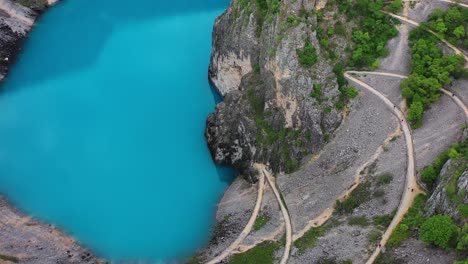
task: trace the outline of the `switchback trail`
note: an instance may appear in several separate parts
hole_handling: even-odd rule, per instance
[[[279,192],[277,188],[276,187],[274,180],[272,176],[267,169],[263,166],[263,173],[267,180],[271,188],[272,189],[279,204],[282,212],[285,223],[286,229],[286,240],[284,252],[282,258],[280,262],[280,264],[286,264],[288,260],[291,247],[292,243],[292,226],[289,213]]]
[[[250,232],[255,222],[259,212],[262,203],[265,183],[265,173],[264,175],[265,166],[262,164],[254,164],[254,168],[258,170],[259,174],[258,192],[255,206],[253,210],[250,218],[248,222],[242,231],[234,242],[219,255],[206,264],[215,264],[220,262],[232,253],[247,236]]]
[[[404,135],[407,148],[407,171],[404,191],[397,211],[395,216],[382,237],[379,245],[367,261],[369,264],[373,263],[383,247],[386,243],[396,227],[411,206],[417,194],[421,192],[416,180],[414,148],[412,137],[408,124],[404,115],[400,109],[381,93],[372,87],[360,80],[350,75],[350,73],[357,73],[355,72],[345,72],[344,76],[351,81],[366,89],[375,95],[385,103],[390,108],[394,115],[398,118]]]
[[[435,36],[457,54],[459,54],[463,56],[465,61],[465,68],[468,68],[468,56],[461,50],[450,43],[446,40],[442,38],[439,37],[437,33],[429,29],[424,29],[428,32],[434,35]],[[402,16],[391,13],[390,12],[382,11],[384,13],[400,20],[401,21],[405,22],[414,26],[420,26],[420,23],[414,21],[407,17]]]

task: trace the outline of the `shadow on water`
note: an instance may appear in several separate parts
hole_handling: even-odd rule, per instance
[[[48,27],[47,31],[41,30],[41,36],[37,36],[34,29],[30,34],[30,38],[24,45],[34,45],[36,50],[43,50],[43,53],[20,54],[18,62],[11,70],[22,72],[21,77],[7,77],[6,82],[13,78],[19,78],[15,82],[15,90],[30,85],[61,75],[84,69],[94,64],[115,28],[143,20],[161,18],[215,10],[224,8],[229,4],[229,0],[202,0],[144,1],[120,1],[110,0],[88,1],[90,5],[83,5],[80,0],[67,0],[51,8],[44,16],[40,18],[35,27]],[[51,14],[65,23],[55,23],[47,19]],[[27,65],[21,61],[23,56],[28,56]],[[122,56],[125,56],[125,50],[122,50]],[[51,62],[48,58],[55,58]],[[129,45],[127,49],[133,49]]]

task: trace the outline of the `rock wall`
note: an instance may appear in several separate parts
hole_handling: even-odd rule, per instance
[[[468,169],[465,169],[468,164],[465,160],[449,160],[443,167],[438,178],[437,184],[426,204],[427,216],[431,216],[437,214],[445,214],[450,216],[460,224],[467,223],[467,219],[461,216],[457,205],[454,201],[450,199],[446,189],[450,182],[456,180],[456,186],[455,195],[462,198],[462,204],[468,204]],[[454,178],[458,176],[458,179]]]
[[[304,157],[320,150],[342,121],[342,113],[334,108],[340,94],[333,69],[334,63],[328,59],[326,53],[322,51],[316,36],[317,16],[315,11],[316,1],[308,0],[298,1],[286,0],[277,2],[279,6],[266,5],[262,8],[258,1],[242,0],[233,0],[228,8],[216,21],[213,34],[213,47],[208,76],[225,100],[217,106],[215,113],[208,117],[205,135],[213,158],[217,163],[234,166],[250,181],[255,181],[250,172],[251,162],[267,162],[275,172],[291,172],[297,168]],[[307,38],[318,52],[317,62],[310,68],[303,67],[299,62],[296,50],[303,48]],[[324,100],[310,96],[314,85],[320,86]]]

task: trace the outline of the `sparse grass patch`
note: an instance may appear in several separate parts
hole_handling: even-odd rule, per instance
[[[384,215],[379,216],[375,216],[373,220],[374,225],[379,226],[383,226],[381,227],[387,228],[388,226],[391,222],[396,213],[396,211],[393,211],[392,213]]]
[[[343,201],[337,201],[335,207],[336,211],[340,214],[348,214],[353,212],[353,210],[363,203],[368,201],[370,198],[370,194],[371,194],[369,190],[370,184],[370,182],[364,182],[366,183],[362,183],[354,189],[352,193]]]
[[[238,254],[234,254],[229,260],[228,264],[270,264],[274,263],[275,259],[275,253],[281,246],[279,242],[266,241],[259,244],[253,248],[245,252]]]
[[[363,227],[369,225],[369,223],[366,217],[353,217],[349,219],[348,222],[349,225],[355,225]]]
[[[373,229],[368,235],[368,241],[370,245],[374,245],[378,243],[381,240],[382,234],[380,231]]]
[[[267,214],[265,213],[258,216],[257,217],[255,222],[253,226],[253,229],[256,231],[260,230],[263,226],[265,226],[268,221],[270,220],[270,216]]]
[[[0,254],[0,260],[11,261],[9,262],[18,263],[19,261],[19,259],[17,257],[13,256]]]
[[[300,238],[293,243],[296,248],[298,248],[298,250],[299,254],[303,254],[306,250],[310,248],[314,248],[318,239],[322,236],[329,230],[335,226],[333,225],[328,225],[324,226],[321,226],[316,228],[312,228],[308,231]]]
[[[377,177],[377,185],[380,186],[388,184],[393,180],[393,176],[389,174],[384,174]]]

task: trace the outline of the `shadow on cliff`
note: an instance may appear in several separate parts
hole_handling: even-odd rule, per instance
[[[47,27],[47,31],[43,30],[32,30],[31,39],[25,43],[26,52],[20,54],[18,62],[12,70],[21,72],[21,76],[15,75],[15,90],[27,85],[46,80],[50,77],[65,74],[89,67],[96,61],[107,40],[116,28],[137,21],[189,14],[226,8],[230,0],[184,0],[162,1],[158,0],[148,1],[118,1],[114,0],[84,1],[88,3],[84,5],[82,0],[65,0],[47,11],[51,13],[46,16],[54,15],[54,19],[44,17],[38,21],[35,27]],[[125,50],[122,50],[122,56],[125,56]],[[129,45],[126,49],[133,49]],[[23,61],[24,56],[29,57]],[[6,82],[10,79],[7,75]],[[36,34],[42,34],[39,38]]]

